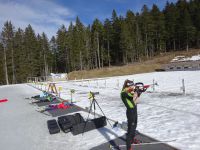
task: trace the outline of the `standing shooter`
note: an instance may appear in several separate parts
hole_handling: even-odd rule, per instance
[[[126,113],[128,125],[128,129],[126,139],[127,150],[132,150],[131,145],[134,141],[135,143],[134,139],[137,125],[137,109],[138,97],[141,95],[136,92],[136,88],[133,81],[127,80],[125,80],[121,93],[121,98],[123,102],[127,109]]]

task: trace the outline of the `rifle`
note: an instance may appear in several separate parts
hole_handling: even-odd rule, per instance
[[[141,94],[147,90],[150,86],[151,85],[144,85],[142,82],[138,82],[133,85],[135,86],[134,93],[135,91],[138,95],[139,98]]]

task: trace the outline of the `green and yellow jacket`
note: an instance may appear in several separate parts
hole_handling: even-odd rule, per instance
[[[123,102],[127,108],[128,109],[134,109],[136,106],[133,100],[133,96],[135,96],[133,94],[128,92],[126,89],[126,88],[122,90],[121,93],[121,98]]]

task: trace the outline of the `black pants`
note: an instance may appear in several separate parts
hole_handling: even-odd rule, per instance
[[[126,140],[127,150],[129,150],[131,147],[132,142],[135,136],[135,133],[137,125],[137,108],[136,106],[132,109],[127,109],[126,115],[127,115],[128,124],[128,128]]]

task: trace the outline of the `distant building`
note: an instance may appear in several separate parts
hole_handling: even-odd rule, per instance
[[[49,80],[52,81],[64,81],[68,80],[68,74],[66,73],[58,73],[60,74],[56,73],[58,74],[50,73],[50,75]]]
[[[167,71],[185,71],[200,70],[200,55],[197,55],[190,58],[186,58],[185,56],[178,56],[173,59],[170,63],[165,65],[164,68]]]

